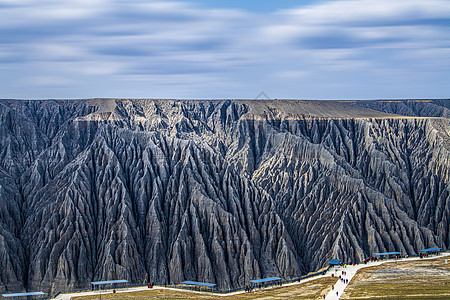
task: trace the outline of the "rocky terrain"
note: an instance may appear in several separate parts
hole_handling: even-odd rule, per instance
[[[192,280],[217,283],[221,290],[245,285],[252,279],[270,276],[292,278],[326,266],[329,259],[358,260],[378,251],[399,251],[413,255],[420,249],[435,246],[450,249],[449,217],[450,213],[450,105],[448,100],[378,101],[223,100],[219,101],[93,99],[89,100],[50,100],[44,101],[0,100],[0,291],[42,290],[49,293],[88,287],[93,280],[126,279],[135,284],[151,281],[162,284]]]

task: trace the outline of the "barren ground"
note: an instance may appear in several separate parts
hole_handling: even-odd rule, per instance
[[[194,293],[174,291],[161,289],[142,292],[111,294],[102,294],[102,299],[164,299],[168,300],[177,299],[219,299],[223,300],[228,299],[261,299],[323,299],[323,295],[327,293],[331,289],[331,285],[336,283],[336,278],[329,277],[325,277],[302,284],[292,286],[276,288],[268,290],[258,291],[226,297],[205,295]],[[98,295],[94,296],[78,297],[72,299],[82,300],[99,299]]]

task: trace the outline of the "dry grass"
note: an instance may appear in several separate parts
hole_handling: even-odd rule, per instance
[[[389,263],[374,267],[361,269],[356,275],[350,283],[341,299],[444,299],[450,299],[450,263],[445,264],[445,257],[432,260],[423,260],[407,262]]]
[[[450,299],[450,263],[445,264],[444,257],[432,260],[423,260],[406,262],[388,263],[375,267],[365,268],[359,271],[350,283],[341,299],[422,299],[426,300],[443,299]],[[287,287],[283,287],[226,297],[166,290],[152,290],[140,292],[113,294],[103,294],[102,299],[196,299],[234,299],[268,299],[323,299],[323,295],[327,293],[336,282],[336,278],[326,277],[301,284]],[[98,299],[98,295],[94,296],[73,298],[81,300]]]
[[[219,299],[223,300],[228,299],[248,300],[253,299],[298,299],[323,299],[323,295],[327,293],[331,289],[331,285],[335,284],[338,279],[330,277],[325,277],[305,283],[297,285],[285,287],[280,287],[267,290],[258,291],[227,297],[200,294],[159,289],[140,292],[112,294],[103,294],[101,298],[106,299],[163,299],[167,300],[178,299]],[[99,299],[99,295],[93,296],[77,297],[72,299],[84,300],[95,299]]]

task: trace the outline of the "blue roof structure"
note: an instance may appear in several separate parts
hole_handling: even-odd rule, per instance
[[[30,292],[26,293],[22,293],[6,294],[2,294],[2,296],[6,298],[9,297],[19,297],[32,296],[45,295],[45,293],[41,292]]]
[[[128,281],[126,280],[113,280],[109,281],[103,281],[91,282],[92,285],[103,285],[107,284],[122,283],[128,283]]]
[[[270,277],[272,278],[267,278],[255,280],[250,280],[250,282],[255,283],[264,283],[274,281],[281,280],[281,278],[277,277]]]
[[[182,282],[182,284],[191,285],[196,285],[200,286],[213,287],[217,285],[212,283],[207,283],[191,281],[186,281]]]
[[[401,255],[401,252],[387,252],[385,253],[374,253],[374,255],[378,256],[393,255]]]
[[[331,261],[330,259],[329,265],[336,265],[340,264],[340,260],[338,259],[332,259]]]
[[[438,247],[432,247],[434,248],[423,249],[425,250],[420,250],[420,252],[430,252],[439,251],[442,249]]]

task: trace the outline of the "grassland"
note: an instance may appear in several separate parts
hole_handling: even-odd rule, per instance
[[[299,299],[303,300],[310,299],[323,299],[323,296],[331,289],[331,285],[336,283],[336,278],[327,277],[296,285],[284,287],[280,287],[266,290],[257,291],[226,297],[199,294],[160,289],[140,292],[113,294],[103,294],[100,298],[105,299],[162,299],[166,300],[179,299],[219,299],[223,300],[228,299],[248,300],[253,299]],[[99,295],[92,296],[78,297],[72,299],[82,300],[99,299]]]
[[[389,263],[374,267],[366,268],[359,270],[348,286],[341,299],[362,299],[366,300],[373,299],[424,299],[428,300],[435,299],[450,299],[450,263],[445,264],[445,258],[430,260],[423,260],[407,262]]]

